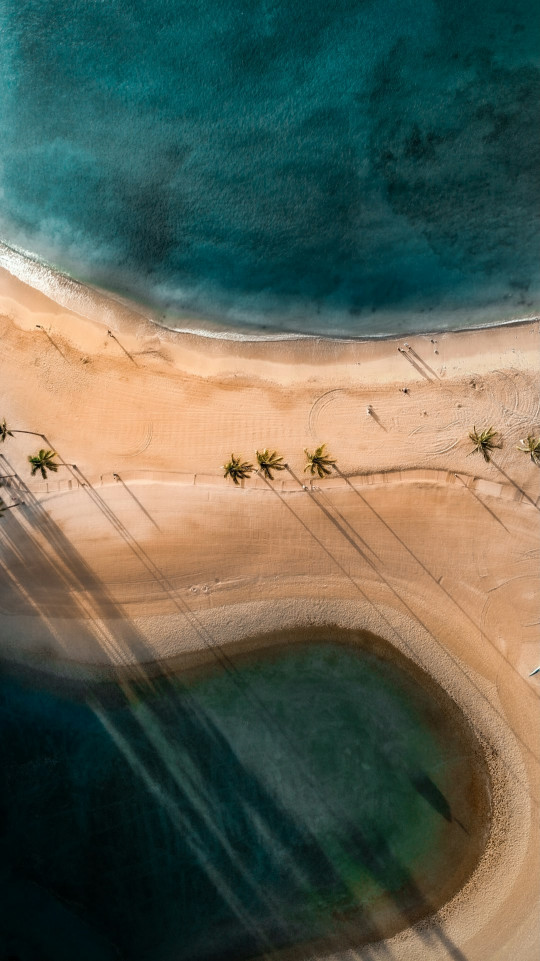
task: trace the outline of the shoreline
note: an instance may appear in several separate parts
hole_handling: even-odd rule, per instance
[[[0,268],[68,310],[81,311],[83,301],[90,316],[106,304],[113,317],[116,310],[120,314],[129,313],[133,323],[149,324],[163,332],[235,343],[263,343],[318,340],[342,343],[361,343],[373,341],[386,341],[418,336],[436,337],[448,334],[489,329],[502,326],[531,323],[540,320],[540,313],[475,323],[460,324],[421,329],[408,328],[389,333],[379,333],[353,335],[321,332],[315,333],[273,330],[262,331],[256,326],[252,328],[233,323],[223,326],[208,319],[195,319],[181,326],[172,323],[161,323],[151,314],[159,311],[129,298],[76,279],[41,261],[29,252],[9,245],[0,240]],[[401,311],[395,310],[396,317],[402,316]]]
[[[51,490],[29,475],[27,456],[44,441],[18,432],[0,447],[2,471],[18,475],[13,490],[27,506],[8,511],[0,526],[0,600],[1,656],[68,671],[77,663],[134,666],[146,677],[146,661],[193,663],[201,651],[255,637],[262,623],[274,631],[328,627],[369,630],[415,661],[464,711],[489,759],[494,793],[494,817],[488,847],[469,881],[436,915],[369,949],[375,959],[392,953],[397,961],[448,961],[448,939],[471,961],[533,961],[537,953],[536,892],[530,878],[538,879],[540,777],[537,753],[538,679],[527,675],[540,663],[537,552],[540,527],[539,469],[515,449],[521,437],[540,430],[538,322],[534,321],[449,333],[406,335],[415,353],[405,357],[396,349],[402,338],[343,342],[318,338],[265,342],[237,342],[175,334],[108,308],[118,326],[109,338],[102,308],[84,316],[62,306],[0,269],[0,302],[4,404],[1,414],[15,430],[44,432],[66,466],[51,478]],[[249,456],[260,446],[280,449],[291,468],[270,487],[254,478],[238,490],[224,480],[219,466],[231,450]],[[344,476],[305,484],[303,449],[326,441]],[[490,464],[469,455],[468,430],[493,423],[505,442]],[[197,477],[197,483],[159,483],[160,475],[177,472]],[[370,403],[377,417],[365,416]]]
[[[206,378],[213,374],[228,378],[249,377],[256,381],[268,380],[288,387],[293,371],[295,381],[307,382],[339,367],[344,378],[323,378],[329,385],[355,383],[359,377],[350,375],[351,365],[361,365],[362,381],[375,386],[390,383],[422,381],[423,373],[416,368],[408,368],[392,352],[404,339],[400,337],[383,337],[358,340],[313,336],[260,340],[212,338],[186,332],[181,334],[153,322],[95,291],[96,299],[83,304],[84,312],[63,305],[61,296],[54,299],[19,279],[3,267],[0,259],[0,312],[15,321],[20,329],[35,333],[36,319],[44,322],[76,350],[100,354],[103,350],[103,333],[109,328],[125,347],[133,346],[136,356],[162,358],[178,369]],[[441,332],[432,338],[427,334],[407,335],[414,348],[420,346],[432,355],[448,353],[454,362],[451,368],[443,364],[442,375],[466,373],[473,355],[476,361],[475,373],[482,374],[493,370],[506,349],[509,335],[523,331],[527,337],[526,347],[530,362],[531,353],[538,357],[537,320],[519,319],[486,327]],[[489,345],[484,339],[489,334]]]

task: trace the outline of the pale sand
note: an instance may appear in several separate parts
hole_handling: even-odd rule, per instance
[[[540,432],[538,322],[453,334],[408,337],[415,354],[401,355],[394,340],[365,343],[305,340],[264,343],[227,342],[166,333],[109,305],[106,316],[118,339],[95,320],[75,314],[2,271],[0,278],[2,416],[16,429],[41,431],[68,464],[47,484],[29,478],[26,457],[45,442],[20,433],[2,446],[4,472],[18,471],[30,485],[29,506],[9,512],[0,523],[2,655],[66,672],[169,658],[174,668],[261,632],[309,624],[361,627],[382,636],[427,670],[447,690],[469,718],[485,750],[493,782],[493,821],[488,847],[470,881],[435,916],[383,943],[394,961],[530,961],[540,951],[538,843],[538,679],[527,676],[540,663],[538,569],[540,520],[539,469],[515,449],[520,437]],[[279,475],[273,491],[259,478],[236,490],[218,470],[231,451],[253,458],[255,447],[277,447],[293,472]],[[303,449],[325,441],[347,476],[316,483],[314,492],[302,490]],[[490,464],[468,454],[471,425],[499,427],[505,442]],[[387,957],[381,946],[370,946],[370,958]],[[362,950],[341,955],[350,959],[364,957]]]

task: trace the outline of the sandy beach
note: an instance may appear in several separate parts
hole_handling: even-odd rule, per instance
[[[297,339],[264,342],[212,339],[162,330],[113,302],[87,301],[84,311],[70,310],[1,269],[0,290],[2,417],[14,433],[0,448],[5,503],[23,502],[1,518],[0,652],[5,660],[75,677],[126,670],[152,673],[156,661],[173,671],[277,631],[325,625],[369,631],[385,639],[435,679],[464,711],[485,753],[492,783],[492,820],[489,841],[471,878],[433,917],[370,949],[369,958],[424,961],[532,961],[540,950],[538,843],[538,677],[528,677],[540,663],[538,569],[540,522],[540,471],[517,446],[521,438],[540,433],[538,320],[455,333],[426,335],[367,342]],[[256,448],[278,449],[290,466],[271,484],[256,476],[237,488],[223,478],[221,466],[233,452],[253,461]],[[306,481],[304,451],[325,442],[339,469],[326,480]],[[504,442],[489,464],[471,451],[468,433],[474,426],[498,429]],[[27,456],[46,446],[56,451],[62,467],[46,481],[30,477]]]

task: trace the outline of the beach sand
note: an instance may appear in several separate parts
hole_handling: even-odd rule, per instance
[[[85,302],[84,316],[0,271],[2,416],[18,433],[0,446],[2,474],[17,474],[3,490],[4,501],[22,500],[25,506],[5,513],[0,527],[0,652],[5,659],[76,677],[122,669],[151,673],[157,661],[175,671],[265,633],[312,625],[368,630],[382,637],[434,677],[464,711],[481,743],[491,775],[493,812],[489,842],[469,882],[429,919],[370,949],[370,957],[414,961],[454,958],[469,961],[532,961],[540,951],[538,837],[539,676],[528,676],[540,663],[538,569],[540,521],[540,470],[516,447],[521,437],[540,433],[538,321],[472,331],[407,337],[410,350],[399,340],[356,342],[311,338],[266,342],[230,341],[162,331],[124,307]],[[221,467],[232,451],[251,460],[260,447],[278,448],[290,466],[271,485],[255,477],[238,489],[223,479]],[[306,481],[303,450],[326,442],[340,471],[324,481]],[[505,442],[489,464],[471,450],[467,435],[473,425],[499,429]],[[54,448],[64,465],[46,482],[29,476],[27,456],[43,446]]]

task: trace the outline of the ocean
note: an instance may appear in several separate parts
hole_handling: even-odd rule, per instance
[[[534,315],[539,303],[540,126],[538,122],[540,5],[531,0],[328,0],[78,0],[0,0],[0,240],[77,279],[136,301],[157,321],[172,327],[207,323],[225,329],[364,337],[471,326]]]

